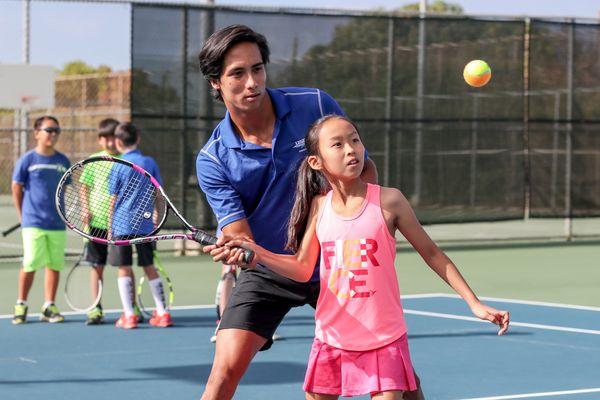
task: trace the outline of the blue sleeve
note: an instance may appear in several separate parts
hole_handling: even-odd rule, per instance
[[[30,157],[25,156],[20,158],[19,158],[14,168],[12,177],[12,181],[23,185],[27,182],[28,178],[28,169],[30,162]]]
[[[222,166],[218,160],[213,158],[214,156],[208,155],[202,150],[198,155],[196,162],[196,170],[199,186],[205,195],[210,206],[217,219],[219,232],[225,226],[238,220],[246,218],[245,211],[238,191],[234,188],[224,172]]]
[[[119,192],[120,188],[120,177],[125,169],[125,168],[129,169],[129,168],[115,162],[107,176],[108,182],[108,193],[111,195],[115,195]]]
[[[322,112],[322,116],[330,114],[334,114],[344,116],[346,115],[343,110],[337,102],[327,93],[319,89],[319,95],[320,107]]]
[[[152,167],[150,171],[149,171],[154,178],[158,181],[161,186],[163,185],[163,181],[161,176],[159,168],[157,164],[153,158],[150,158],[151,163]]]
[[[67,171],[71,166],[71,163],[69,159],[65,156],[63,154],[63,165]],[[72,182],[72,176],[69,176],[66,181],[66,184],[71,184]],[[66,174],[66,171],[65,172]],[[63,174],[64,176],[64,173]],[[62,179],[62,176],[61,177]]]
[[[68,169],[71,167],[71,163],[69,159],[67,158],[69,157],[64,156],[64,166],[65,166],[67,170]]]

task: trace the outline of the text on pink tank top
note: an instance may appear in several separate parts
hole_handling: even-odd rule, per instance
[[[381,211],[379,186],[368,184],[365,202],[357,214],[351,217],[344,217],[336,214],[332,207],[332,190],[327,194],[317,226],[317,236],[321,246],[320,277],[321,287],[315,314],[316,327],[315,334],[318,339],[332,346],[346,350],[361,351],[375,349],[393,342],[406,333],[406,326],[401,305],[397,278],[394,266],[396,251],[395,240],[389,232]]]

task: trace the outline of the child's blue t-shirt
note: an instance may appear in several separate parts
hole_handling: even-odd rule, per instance
[[[70,161],[65,155],[57,151],[53,156],[42,155],[31,149],[18,160],[13,171],[12,181],[23,185],[24,193],[22,208],[22,227],[35,227],[50,230],[65,230],[65,224],[59,216],[56,207],[55,193],[60,179],[70,166]]]
[[[152,186],[148,178],[142,176],[139,172],[119,164],[115,164],[108,177],[108,193],[112,196],[116,196],[116,202],[114,206],[111,230],[114,238],[129,238],[137,236],[146,236],[156,228],[153,220],[154,206],[154,198],[148,195]],[[162,185],[162,180],[158,166],[152,157],[145,156],[137,149],[121,155],[121,158],[139,166],[148,172]]]

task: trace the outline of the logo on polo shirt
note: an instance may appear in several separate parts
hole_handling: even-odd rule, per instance
[[[294,142],[294,146],[291,148],[296,149],[296,148],[300,149],[299,152],[306,151],[305,144],[305,139],[302,139]]]

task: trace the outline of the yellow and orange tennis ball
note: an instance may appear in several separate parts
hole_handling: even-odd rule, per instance
[[[487,84],[491,78],[491,70],[489,66],[485,61],[481,60],[473,60],[468,63],[465,67],[463,72],[463,76],[465,80],[470,86],[477,87],[481,87]]]

